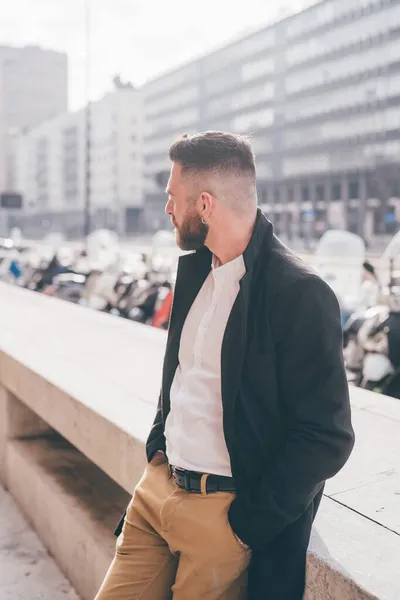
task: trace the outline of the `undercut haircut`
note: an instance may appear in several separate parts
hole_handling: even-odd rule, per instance
[[[254,154],[251,145],[250,140],[247,136],[217,131],[209,131],[191,135],[185,134],[172,144],[169,151],[171,161],[180,163],[183,172],[196,171],[194,172],[217,171],[226,172],[233,171],[240,172],[255,176],[256,171]]]
[[[200,191],[208,191],[217,197],[224,205],[237,213],[243,214],[257,204],[255,157],[251,145],[249,137],[226,132],[214,131],[207,131],[191,135],[185,134],[175,141],[169,149],[169,157],[171,161],[180,164],[182,173],[191,177]]]

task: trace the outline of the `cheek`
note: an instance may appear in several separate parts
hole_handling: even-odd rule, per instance
[[[180,226],[185,219],[185,211],[182,211],[181,207],[179,205],[175,204],[175,205],[173,208],[173,216],[176,222],[177,222]]]

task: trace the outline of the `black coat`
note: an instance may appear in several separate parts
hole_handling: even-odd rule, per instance
[[[306,556],[312,523],[321,499],[325,480],[334,476],[346,462],[354,445],[354,434],[351,423],[349,396],[342,354],[342,336],[340,310],[335,296],[329,287],[274,236],[271,223],[258,211],[257,222],[250,242],[244,253],[246,272],[227,324],[223,342],[221,368],[224,432],[238,494],[231,506],[229,517],[233,529],[253,550],[249,573],[248,600],[303,600]],[[149,462],[157,450],[166,450],[164,427],[170,408],[170,390],[177,366],[180,337],[187,314],[211,267],[211,253],[206,248],[180,259],[163,370],[162,387],[156,416],[146,447]],[[122,529],[123,518],[115,531],[118,536]]]
[[[336,297],[329,286],[325,283],[274,236],[271,223],[258,211],[257,222],[250,242],[244,253],[246,272],[227,324],[222,347],[221,370],[224,432],[238,494],[230,509],[229,518],[233,529],[241,539],[255,550],[264,548],[309,509],[327,479],[332,477],[343,467],[353,449],[354,437],[351,421],[348,388],[342,354],[342,335],[340,311]],[[180,338],[185,319],[192,304],[211,269],[211,253],[206,247],[180,258],[163,370],[162,387],[156,418],[147,443],[147,454],[149,461],[158,449],[165,450],[164,424],[170,409],[170,390],[177,366]]]

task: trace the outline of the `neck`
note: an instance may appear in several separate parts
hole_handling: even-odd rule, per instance
[[[256,215],[254,218],[244,223],[241,219],[232,221],[224,220],[224,224],[218,227],[218,233],[214,234],[210,229],[206,244],[209,249],[216,257],[221,265],[223,265],[233,260],[243,254],[249,243],[252,236],[256,219]]]

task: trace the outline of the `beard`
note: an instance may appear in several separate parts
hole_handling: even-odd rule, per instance
[[[203,223],[197,213],[194,212],[190,214],[187,212],[180,227],[175,222],[176,242],[180,249],[184,251],[194,251],[198,250],[204,246],[209,230],[209,226]]]

